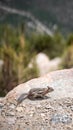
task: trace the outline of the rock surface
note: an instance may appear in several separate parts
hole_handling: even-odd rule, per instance
[[[34,130],[73,130],[73,69],[65,69],[67,70],[63,70],[55,71],[41,77],[34,79],[31,80],[25,83],[19,85],[7,94],[6,97],[0,100],[0,130],[33,130],[34,127]],[[42,99],[31,100],[27,99],[17,106],[17,99],[22,93],[27,92],[32,88],[37,87],[45,87],[48,85],[54,88],[54,90],[53,92],[48,94],[47,97],[49,98],[40,100]]]

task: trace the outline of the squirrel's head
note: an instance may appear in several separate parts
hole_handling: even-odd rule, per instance
[[[55,90],[51,87],[47,86],[48,90],[48,92],[51,92]]]

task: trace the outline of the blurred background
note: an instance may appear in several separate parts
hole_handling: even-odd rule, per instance
[[[73,0],[21,0],[0,0],[0,96],[4,96],[12,89],[19,84],[27,81],[33,78],[34,78],[45,75],[51,71],[63,69],[68,68],[72,68],[73,66]]]

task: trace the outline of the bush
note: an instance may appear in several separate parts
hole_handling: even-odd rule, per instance
[[[30,37],[30,43],[29,41],[28,47],[31,54],[32,52],[35,53],[43,52],[47,54],[50,58],[53,58],[57,56],[61,56],[62,53],[65,45],[64,42],[63,38],[60,34],[56,34],[56,35],[52,37],[45,34],[43,35],[32,35],[31,39]]]
[[[66,42],[66,47],[63,53],[62,59],[61,68],[72,68],[73,66],[73,34],[70,34],[68,37],[68,38]]]
[[[67,45],[68,46],[69,46],[73,44],[73,34],[71,34],[68,36]]]
[[[66,68],[72,68],[73,66],[73,45],[70,45],[65,51],[62,58],[62,62],[61,65],[63,69]]]
[[[31,59],[31,54],[28,50],[26,43],[26,39],[24,33],[23,34],[20,30],[19,35],[19,37],[15,31],[14,31],[9,27],[5,27],[4,34],[3,32],[2,39],[0,39],[2,44],[0,47],[0,58],[2,59],[4,63],[2,69],[0,73],[0,85],[1,83],[0,90],[0,95],[3,96],[7,94],[7,92],[14,88],[15,86],[30,79],[38,76],[37,69],[36,70],[36,66],[35,64],[32,68],[28,68],[28,64]],[[18,44],[18,48],[17,46]]]

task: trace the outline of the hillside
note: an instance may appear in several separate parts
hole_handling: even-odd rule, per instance
[[[70,0],[2,0],[1,4],[9,7],[14,8],[21,10],[27,11],[31,13],[33,15],[44,24],[51,29],[55,26],[53,25],[57,25],[61,30],[61,31],[66,32],[66,33],[71,31],[72,33],[73,29],[73,10],[72,12],[73,6],[73,2],[72,0],[68,1]],[[8,14],[6,20],[9,20],[10,23],[12,21],[17,23],[17,21],[22,21],[20,20],[24,18],[17,18],[17,19],[16,21],[16,16],[13,15],[12,17],[9,15]],[[4,20],[5,22],[5,19]]]

